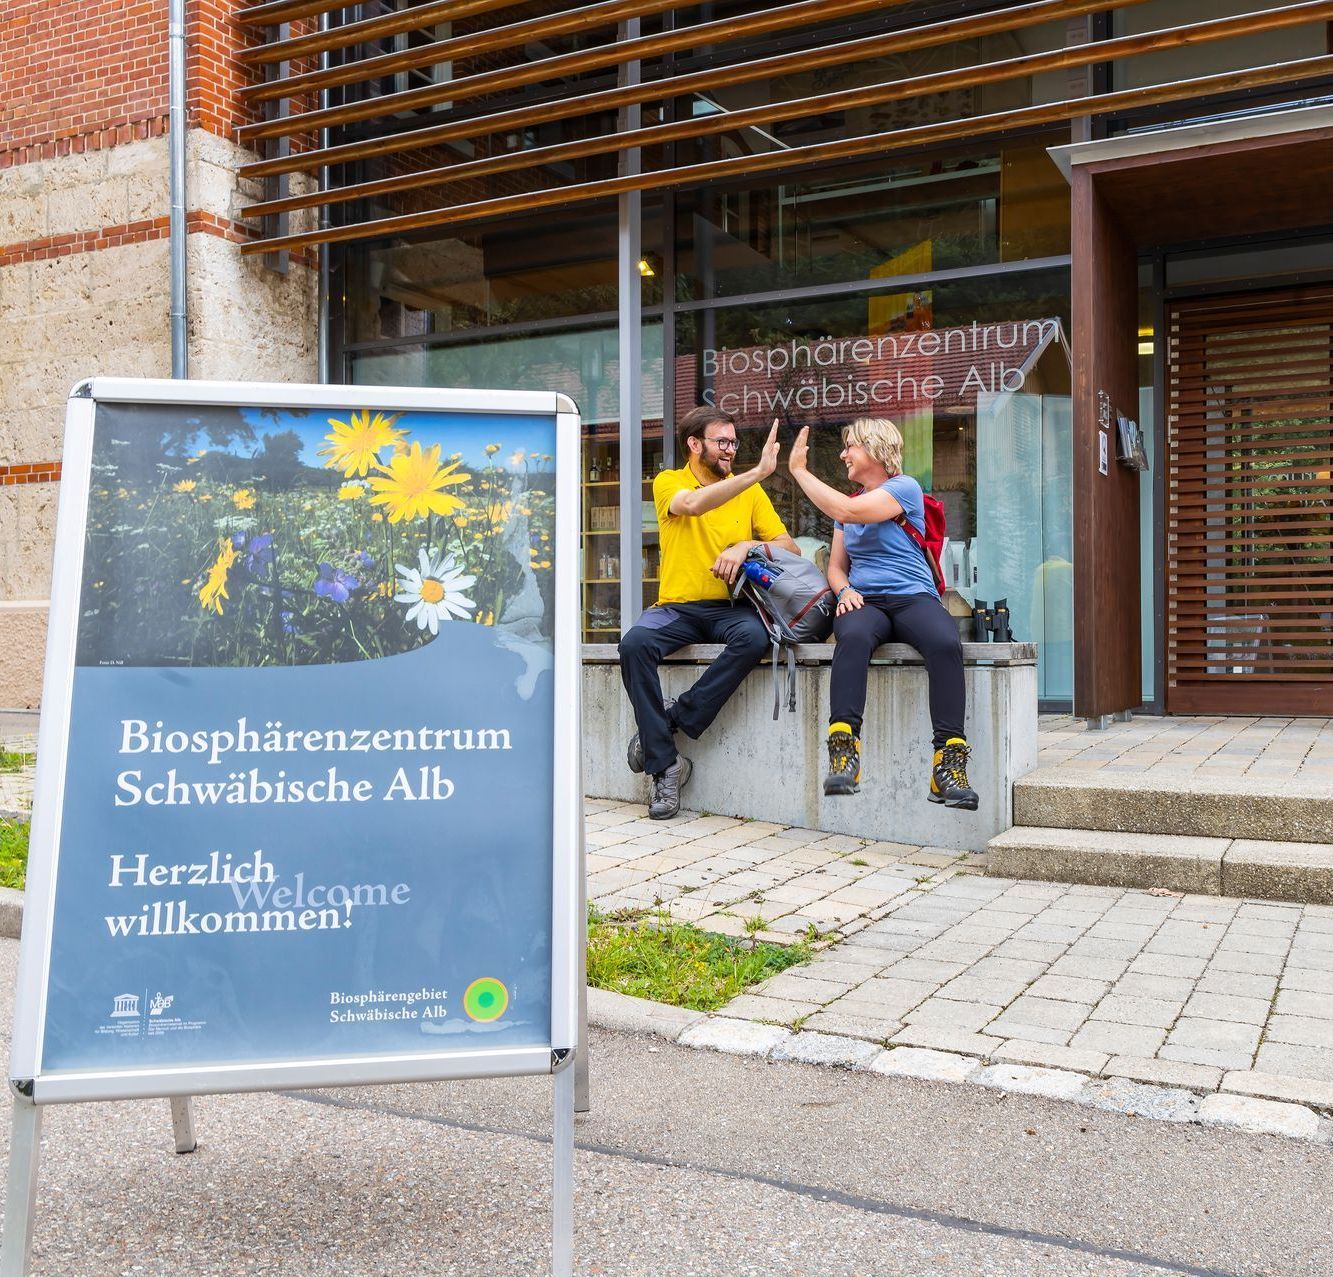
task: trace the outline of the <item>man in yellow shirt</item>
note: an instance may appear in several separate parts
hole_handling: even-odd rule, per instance
[[[677,753],[672,734],[678,730],[695,740],[706,730],[735,689],[769,649],[770,639],[756,610],[732,602],[730,592],[750,548],[767,541],[800,554],[759,483],[775,471],[779,449],[775,420],[756,467],[732,473],[738,442],[734,417],[706,405],[688,412],[679,425],[680,450],[688,464],[659,474],[653,484],[661,541],[660,597],[622,637],[619,647],[622,678],[639,726],[628,747],[630,770],[649,773],[654,781],[649,817],[666,820],[680,811],[681,791],[692,773],[692,761]],[[673,702],[663,702],[658,663],[677,648],[694,643],[724,643],[726,648],[690,689]]]

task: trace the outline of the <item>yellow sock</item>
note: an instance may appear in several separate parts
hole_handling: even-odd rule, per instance
[[[844,722],[834,722],[829,725],[827,734],[831,735],[840,732],[844,732],[855,736],[855,733],[850,725]]]

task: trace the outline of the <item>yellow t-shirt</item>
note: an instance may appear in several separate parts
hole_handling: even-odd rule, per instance
[[[661,565],[658,604],[728,599],[730,588],[710,571],[720,552],[740,540],[771,541],[786,534],[786,529],[761,485],[755,484],[711,511],[695,516],[669,514],[669,507],[676,492],[702,487],[688,467],[660,472],[654,480],[653,491],[660,529]]]

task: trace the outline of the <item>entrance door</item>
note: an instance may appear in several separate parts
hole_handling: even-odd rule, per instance
[[[1169,306],[1166,414],[1166,709],[1169,714],[1333,714],[1333,314],[1333,285],[1185,300]]]

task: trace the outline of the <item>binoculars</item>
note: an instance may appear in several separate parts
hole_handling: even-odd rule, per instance
[[[992,609],[985,601],[977,600],[973,608],[972,617],[972,641],[977,642],[1013,642],[1013,636],[1009,621],[1009,611],[1006,597],[996,601]]]

